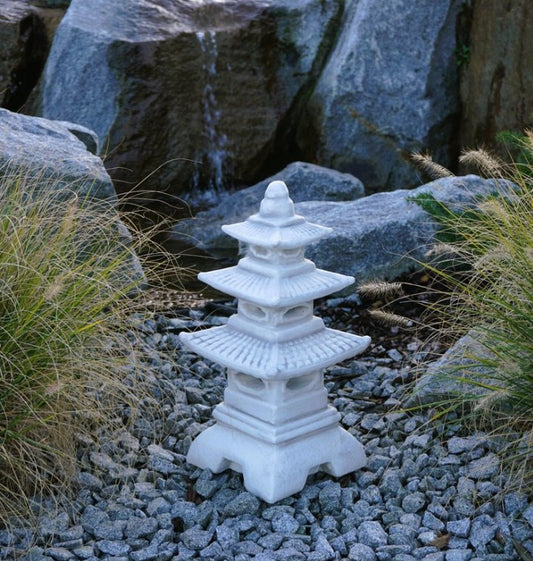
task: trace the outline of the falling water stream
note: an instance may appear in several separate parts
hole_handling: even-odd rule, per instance
[[[203,199],[208,203],[212,199],[217,199],[226,188],[225,173],[227,169],[229,156],[227,148],[227,137],[220,129],[220,122],[221,112],[218,106],[214,91],[214,85],[216,77],[216,64],[218,55],[215,31],[198,31],[196,35],[200,46],[203,59],[202,67],[204,76],[204,85],[201,102],[202,112],[204,147],[196,155],[197,164],[193,177],[193,193],[203,193]]]

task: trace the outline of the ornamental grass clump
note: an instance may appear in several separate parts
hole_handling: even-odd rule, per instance
[[[456,379],[462,389],[448,406],[464,405],[470,413],[467,418],[493,433],[498,438],[509,468],[520,478],[516,479],[531,489],[533,484],[533,214],[533,170],[522,165],[507,167],[507,176],[517,187],[509,190],[509,182],[502,182],[502,191],[478,200],[476,206],[465,211],[443,207],[434,216],[440,224],[440,237],[446,241],[447,253],[454,256],[455,267],[428,265],[444,287],[441,301],[433,306],[433,314],[441,323],[441,328],[457,337],[468,334],[477,341],[465,356],[466,363],[457,365],[441,374]],[[463,155],[462,162],[477,163],[494,178],[495,173],[494,162],[485,152],[476,151]],[[533,142],[528,148],[533,155]]]
[[[125,335],[124,322],[133,303],[131,295],[139,291],[146,279],[139,272],[131,274],[134,257],[131,238],[127,237],[113,205],[107,202],[79,198],[75,191],[62,186],[57,178],[31,176],[12,165],[0,170],[0,527],[12,514],[27,514],[31,496],[66,492],[76,467],[76,444],[81,435],[91,438],[114,422],[122,422],[120,412],[125,406],[132,412],[141,396],[135,384],[135,371],[143,366],[136,361],[133,342]]]

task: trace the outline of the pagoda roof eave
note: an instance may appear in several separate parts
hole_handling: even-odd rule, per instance
[[[237,266],[198,274],[198,279],[214,288],[237,298],[241,298],[259,305],[270,306],[290,306],[323,297],[343,289],[355,282],[353,277],[318,269],[296,275],[283,277],[262,275]]]
[[[181,333],[180,338],[190,349],[228,368],[263,379],[287,379],[317,371],[354,356],[364,351],[370,342],[370,336],[360,336],[326,328],[294,340],[279,342],[272,342],[264,340],[227,325],[190,333]]]
[[[236,239],[242,242],[267,248],[293,249],[300,247],[304,247],[330,234],[333,229],[303,221],[285,225],[277,225],[270,223],[258,218],[253,219],[259,215],[254,215],[247,220],[243,222],[222,226],[222,230],[227,234]]]

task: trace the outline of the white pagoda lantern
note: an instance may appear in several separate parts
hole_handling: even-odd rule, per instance
[[[285,183],[275,180],[268,187],[258,212],[243,222],[222,227],[223,231],[247,245],[246,256],[234,267],[199,274],[199,279],[219,290],[238,298],[238,311],[224,326],[179,335],[189,348],[227,368],[228,382],[223,402],[213,410],[216,423],[193,440],[186,461],[217,473],[229,468],[242,472],[246,489],[271,504],[302,490],[309,474],[321,470],[338,477],[365,466],[366,458],[362,445],[339,425],[340,415],[328,402],[322,372],[324,368],[360,353],[370,344],[370,338],[328,329],[320,318],[313,316],[313,300],[344,288],[354,282],[354,278],[317,269],[313,262],[304,258],[304,247],[330,233],[331,229],[310,223],[296,214]]]

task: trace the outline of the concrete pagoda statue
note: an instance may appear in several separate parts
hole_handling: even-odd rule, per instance
[[[267,187],[259,212],[243,222],[222,227],[223,231],[246,245],[246,254],[234,267],[198,274],[200,280],[238,299],[238,309],[225,326],[179,335],[190,349],[226,367],[228,380],[223,402],[212,413],[217,422],[193,441],[187,456],[187,462],[217,473],[229,468],[243,473],[245,489],[272,504],[304,488],[308,474],[321,470],[338,477],[363,467],[367,461],[362,445],[339,425],[340,415],[328,402],[323,380],[323,369],[365,351],[371,338],[326,328],[321,318],[313,316],[313,300],[342,289],[355,282],[352,277],[317,269],[314,263],[304,257],[305,247],[329,233],[331,229],[307,222],[302,216],[296,215],[286,185],[281,181],[274,181]]]

